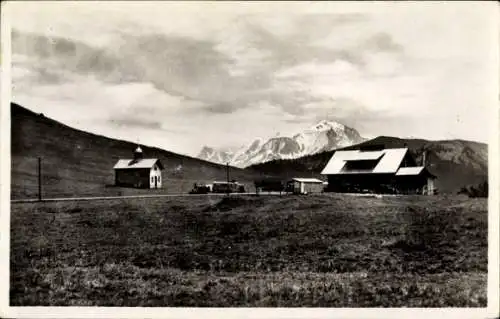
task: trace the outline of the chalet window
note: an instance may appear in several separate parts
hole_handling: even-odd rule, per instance
[[[347,161],[343,169],[343,171],[347,172],[352,171],[371,171],[375,168],[379,161],[378,160],[365,160]]]
[[[155,182],[154,181],[154,177],[151,177],[151,183]]]
[[[161,176],[158,176],[158,182],[162,181],[161,180]]]
[[[416,166],[416,163],[412,156],[405,156],[402,162],[400,167],[409,167]]]

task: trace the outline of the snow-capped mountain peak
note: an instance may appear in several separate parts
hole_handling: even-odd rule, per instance
[[[345,127],[344,125],[337,122],[322,120],[315,125],[310,128],[309,130],[316,131],[326,131],[330,130],[339,131],[344,129]]]
[[[229,152],[222,150],[218,150],[208,147],[204,147],[198,156],[199,158],[218,163],[229,163],[234,166],[243,167],[278,159],[291,159],[326,151],[359,143],[365,140],[361,137],[357,131],[337,122],[323,120],[314,125],[290,137],[282,136],[278,134],[266,141],[262,139],[257,139],[248,145],[241,148],[234,152]]]
[[[206,147],[203,147],[198,156],[198,158],[221,164],[225,164],[232,161],[233,155],[233,153],[228,151],[205,146]]]

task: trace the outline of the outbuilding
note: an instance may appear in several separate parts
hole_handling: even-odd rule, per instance
[[[141,147],[137,147],[134,153],[133,159],[119,159],[114,167],[115,175],[115,185],[119,186],[141,188],[152,188],[150,189],[162,188],[162,171],[164,168],[160,160],[156,158],[144,158]]]
[[[314,178],[292,178],[292,180],[288,182],[288,188],[287,186],[288,191],[292,192],[295,194],[302,194],[319,193],[323,192],[324,188],[324,181]]]

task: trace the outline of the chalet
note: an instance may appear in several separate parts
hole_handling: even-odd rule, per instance
[[[162,174],[163,166],[159,159],[153,158],[144,158],[142,148],[138,147],[134,152],[133,159],[119,159],[114,167],[115,175],[115,185],[118,186],[134,187],[139,188],[162,188]]]
[[[295,194],[300,194],[319,193],[323,192],[324,188],[324,181],[314,178],[292,178],[292,180],[288,182],[287,191],[293,192]]]
[[[434,182],[435,176],[428,171],[425,165],[425,152],[422,166],[418,166],[409,152],[408,148],[382,149],[372,149],[342,150],[336,151],[321,173],[322,175],[326,175],[328,179],[328,185],[325,191],[340,192],[351,192],[360,193],[364,192],[373,193],[416,194],[422,194],[431,195],[435,193]]]

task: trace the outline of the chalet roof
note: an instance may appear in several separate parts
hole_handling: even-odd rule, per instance
[[[315,178],[292,178],[293,181],[301,182],[306,183],[323,183],[323,181]]]
[[[399,169],[396,173],[396,175],[400,176],[401,175],[419,175],[424,169],[424,167],[423,166],[419,166],[417,167],[403,167]]]
[[[163,169],[163,166],[159,160],[160,159],[154,158],[146,158],[144,159],[140,159],[136,160],[130,159],[121,159],[115,164],[114,169],[137,169],[152,168],[156,163],[161,168],[159,169]]]
[[[324,175],[347,174],[359,173],[357,172],[348,172],[342,170],[347,162],[352,161],[379,160],[373,169],[363,173],[396,173],[409,149],[405,148],[396,148],[394,149],[388,149],[373,151],[352,150],[344,151],[336,151],[321,173]]]
[[[406,167],[400,168],[396,174],[398,176],[416,176],[421,174],[425,174],[427,177],[436,178],[436,176],[430,172],[429,171],[426,167],[422,166],[417,166],[419,167]]]

